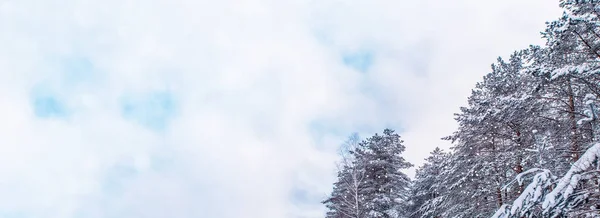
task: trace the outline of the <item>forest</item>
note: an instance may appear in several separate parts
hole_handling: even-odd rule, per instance
[[[394,218],[398,217],[459,218],[495,217],[499,218],[544,217],[600,217],[600,124],[598,118],[600,98],[600,2],[593,0],[560,0],[560,6],[565,12],[557,20],[548,22],[541,35],[546,45],[533,45],[513,53],[507,58],[499,58],[491,65],[491,69],[472,90],[467,105],[458,109],[455,118],[458,128],[442,140],[449,140],[453,146],[447,151],[437,148],[431,152],[425,163],[417,168],[415,178],[411,179],[403,171],[414,166],[402,157],[405,147],[419,145],[405,145],[399,134],[389,128],[364,140],[353,136],[343,145],[337,181],[333,185],[332,193],[322,202],[328,209],[326,218]]]

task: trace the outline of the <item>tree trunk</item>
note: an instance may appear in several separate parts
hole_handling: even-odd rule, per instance
[[[568,94],[569,102],[569,119],[571,126],[571,133],[570,131],[571,137],[571,157],[572,162],[576,162],[579,158],[579,146],[577,134],[577,123],[575,115],[575,108],[574,95],[572,87],[571,81],[570,78],[567,82]]]
[[[523,172],[522,157],[523,156],[519,153],[515,169],[515,171],[517,175]],[[523,148],[524,150],[522,143],[521,134],[520,130],[517,130],[516,133],[517,139],[518,149],[520,152]],[[521,194],[524,190],[524,184],[521,184],[518,191],[517,196]]]
[[[501,207],[503,205],[502,192],[500,188],[498,186],[496,190],[497,195],[497,199],[498,207]]]

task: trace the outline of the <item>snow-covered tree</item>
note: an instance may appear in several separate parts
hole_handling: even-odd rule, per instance
[[[340,148],[341,161],[338,165],[338,181],[334,183],[332,195],[323,202],[329,210],[327,213],[326,217],[331,218],[359,218],[364,217],[366,212],[364,200],[364,192],[366,188],[364,181],[366,177],[365,171],[364,160],[358,158],[355,154],[361,150],[360,144],[360,140],[357,134],[353,134],[343,145],[341,149]]]
[[[597,114],[598,99],[600,92],[600,28],[600,2],[589,0],[561,0],[560,4],[565,10],[564,14],[557,20],[549,23],[543,35],[547,40],[546,47],[535,47],[531,60],[531,65],[525,70],[539,78],[539,87],[534,94],[544,105],[536,116],[543,117],[547,120],[536,123],[547,130],[536,136],[535,150],[539,155],[536,169],[529,170],[530,175],[519,175],[516,180],[523,183],[523,178],[528,178],[529,184],[523,193],[511,203],[505,205],[496,212],[495,217],[598,217],[600,185],[597,174],[598,166],[596,144],[598,131]],[[563,175],[559,181],[552,175]]]
[[[401,171],[413,166],[401,156],[405,149],[405,147],[399,135],[390,129],[385,129],[381,135],[376,134],[362,142],[361,145],[364,149],[359,151],[357,154],[358,159],[364,160],[364,167],[366,173],[365,184],[367,188],[365,192],[365,204],[367,211],[365,218],[387,218],[406,217],[408,205],[410,181],[409,177]]]
[[[356,137],[351,138],[342,151],[342,159],[338,174],[338,180],[334,185],[333,193],[323,202],[329,210],[326,216],[332,218],[383,218],[396,218],[405,216],[408,204],[410,180],[402,171],[412,166],[401,155],[405,148],[399,135],[387,128],[382,135],[377,134],[359,143]]]
[[[534,145],[536,129],[542,129],[536,125],[537,117],[532,115],[538,111],[539,100],[530,95],[535,90],[536,78],[526,73],[523,69],[530,54],[529,49],[513,53],[508,61],[499,58],[497,63],[492,66],[492,71],[484,77],[483,81],[477,84],[468,100],[468,106],[461,108],[461,112],[455,115],[459,125],[458,130],[447,139],[453,142],[452,152],[443,174],[443,186],[447,188],[442,206],[444,212],[443,217],[484,217],[493,214],[496,208],[517,197],[524,187],[519,187],[512,189],[503,189],[504,184],[511,180],[514,176],[529,168],[533,161],[528,156]],[[473,199],[473,202],[464,202],[465,197]]]
[[[448,154],[438,147],[435,150],[431,152],[429,157],[425,159],[426,161],[416,172],[415,179],[412,187],[411,188],[411,198],[410,202],[409,217],[420,218],[430,217],[432,218],[441,217],[441,212],[439,207],[443,199],[441,194],[444,190],[442,186],[441,175]]]
[[[408,178],[403,174],[389,174],[411,166],[399,157],[404,149],[399,136],[387,130],[362,142],[353,154],[363,171],[364,179],[361,199],[365,217],[485,217],[508,218],[539,217],[600,217],[600,147],[599,143],[600,125],[598,118],[600,103],[600,0],[558,0],[565,13],[555,21],[549,22],[541,36],[547,40],[545,46],[534,46],[515,52],[507,59],[499,58],[490,71],[473,89],[467,103],[455,116],[458,126],[455,132],[444,139],[452,142],[451,150],[447,154],[435,149],[425,165],[418,170],[411,192],[407,192]],[[336,184],[339,193],[347,193],[350,186]],[[349,175],[352,170],[343,168],[342,174]],[[408,194],[411,204],[407,205]]]

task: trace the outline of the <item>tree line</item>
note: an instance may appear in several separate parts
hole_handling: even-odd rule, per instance
[[[449,152],[436,148],[417,171],[412,181],[401,171],[413,166],[402,157],[405,147],[399,135],[390,129],[363,140],[353,136],[343,147],[337,182],[333,184],[333,191],[323,202],[328,209],[327,218],[462,217],[466,218],[481,217],[510,218],[533,217],[600,217],[600,155],[598,111],[600,100],[600,4],[598,0],[560,0],[559,5],[565,12],[556,20],[548,23],[541,36],[547,41],[543,46],[533,45],[515,52],[507,59],[500,58],[492,65],[489,73],[474,87],[466,105],[455,114],[455,119],[458,124],[456,131],[443,139],[452,142]]]

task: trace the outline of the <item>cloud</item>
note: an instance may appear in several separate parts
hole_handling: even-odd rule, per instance
[[[290,1],[254,0],[206,1],[64,1],[60,4],[50,1],[6,0],[0,2],[0,109],[0,139],[0,216],[23,217],[243,217],[321,217],[324,209],[318,202],[328,193],[335,178],[337,147],[354,131],[366,137],[387,127],[397,128],[406,140],[406,158],[417,165],[435,147],[443,144],[439,138],[453,132],[452,114],[465,101],[470,89],[489,69],[489,64],[498,56],[540,41],[537,32],[543,29],[543,22],[559,15],[557,7],[541,0],[524,2],[515,0],[499,2],[463,1],[446,2],[434,1]]]

